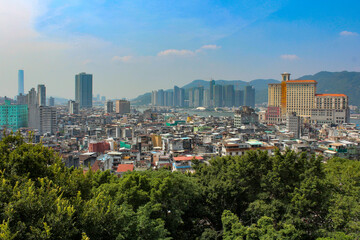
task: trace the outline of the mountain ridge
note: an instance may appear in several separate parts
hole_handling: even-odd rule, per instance
[[[349,104],[360,106],[360,72],[350,71],[333,72],[327,71],[321,71],[317,73],[305,75],[296,79],[300,80],[309,79],[318,81],[317,88],[317,93],[341,93],[346,94],[349,98]],[[255,96],[255,102],[260,103],[267,102],[268,91],[267,91],[269,83],[280,83],[280,80],[272,79],[255,79],[248,82],[241,80],[224,80],[220,79],[215,81],[216,84],[225,85],[231,84],[235,85],[235,89],[242,89],[245,85],[250,85],[254,86],[256,91]],[[134,105],[145,105],[151,103],[151,92],[147,92],[131,100]],[[210,81],[200,79],[196,79],[185,85],[182,88],[188,89],[194,87],[202,86],[208,90]]]

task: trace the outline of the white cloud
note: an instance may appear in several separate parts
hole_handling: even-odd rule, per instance
[[[186,49],[181,50],[173,49],[170,49],[162,51],[157,54],[159,56],[167,56],[171,55],[186,56],[192,56],[196,54],[193,51],[189,50],[184,50]]]
[[[358,36],[359,34],[355,32],[345,31],[343,31],[339,33],[341,36]]]
[[[204,45],[198,49],[194,51],[188,50],[182,49],[184,50],[171,49],[165,50],[158,53],[158,56],[178,55],[179,56],[193,56],[202,51],[210,49],[211,50],[213,50],[221,48],[220,46],[214,45]]]
[[[129,62],[132,58],[132,56],[114,56],[112,59],[112,61],[117,62]]]
[[[296,60],[300,58],[296,55],[294,54],[283,54],[285,55],[281,55],[280,57],[285,60]]]
[[[213,45],[205,45],[200,48],[202,49],[217,49],[221,48],[221,46]]]

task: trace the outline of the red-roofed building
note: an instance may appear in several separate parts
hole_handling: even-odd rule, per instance
[[[203,157],[199,156],[179,156],[173,158],[173,162],[172,171],[174,171],[189,172],[187,171],[193,172],[194,170],[192,167],[192,160],[196,160],[203,161]]]
[[[119,164],[117,168],[116,173],[117,174],[121,176],[124,173],[128,171],[133,171],[134,169],[134,165],[132,164]]]

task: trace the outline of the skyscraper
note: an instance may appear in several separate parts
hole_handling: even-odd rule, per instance
[[[22,94],[23,96],[24,94],[24,70],[18,70],[18,95]]]
[[[214,91],[215,81],[212,79],[210,82],[209,96],[210,98],[210,106],[213,106],[214,104]]]
[[[68,100],[68,105],[70,115],[71,114],[79,114],[79,103],[75,102],[77,101],[70,100],[69,102]]]
[[[79,107],[82,108],[91,108],[92,106],[93,92],[93,78],[92,74],[87,74],[83,72],[84,73],[77,74],[75,77],[75,101],[79,103]]]
[[[180,107],[184,107],[185,105],[185,89],[184,88],[180,88]]]
[[[157,106],[164,106],[164,91],[165,90],[161,89],[159,91],[158,89],[157,98]]]
[[[242,90],[235,90],[235,98],[234,102],[236,108],[237,107],[243,106],[244,102],[244,91]]]
[[[55,105],[55,101],[53,97],[50,97],[49,100],[49,106],[54,106]]]
[[[235,94],[234,89],[234,85],[228,85],[224,86],[224,102],[226,107],[232,107],[234,106],[234,102],[235,96],[234,96]]]
[[[116,113],[123,114],[130,113],[130,102],[126,100],[116,100]]]
[[[223,86],[221,85],[215,85],[214,88],[213,99],[214,103],[214,107],[222,107],[223,105]]]
[[[180,88],[176,86],[174,86],[174,91],[173,100],[174,98],[173,103],[175,107],[179,107],[180,105]]]
[[[37,101],[36,91],[35,88],[32,88],[29,92],[27,96],[28,99],[27,102],[29,106],[36,106],[38,104]]]
[[[113,111],[113,101],[109,100],[105,103],[105,113],[112,113]]]
[[[255,88],[252,86],[245,86],[244,93],[244,106],[249,106],[253,108],[255,107]]]
[[[153,90],[155,91],[152,91],[152,95],[151,99],[152,103],[152,106],[157,106],[158,104],[157,100],[158,102],[158,94],[157,90]]]
[[[39,106],[46,106],[46,89],[45,85],[41,84],[39,84],[38,87],[37,98],[37,102]]]

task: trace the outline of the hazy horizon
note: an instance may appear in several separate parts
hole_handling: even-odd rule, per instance
[[[94,94],[104,95],[108,98],[134,98],[139,95],[160,88],[169,89],[175,85],[182,86],[196,79],[216,79],[249,81],[255,79],[280,79],[280,72],[290,72],[294,78],[323,71],[360,71],[358,56],[360,51],[360,25],[357,10],[360,6],[356,0],[346,4],[335,1],[329,1],[325,3],[310,1],[279,1],[275,2],[261,1],[188,1],[174,2],[152,1],[119,1],[91,0],[87,1],[21,0],[6,1],[0,0],[0,16],[1,82],[3,86],[0,91],[0,95],[12,97],[17,94],[17,71],[22,68],[25,73],[25,93],[39,84],[46,84],[47,96],[74,98],[75,73],[85,72],[93,74],[94,84]]]

